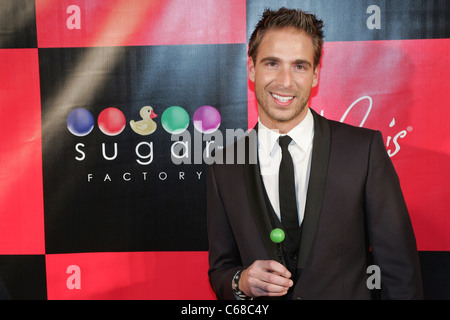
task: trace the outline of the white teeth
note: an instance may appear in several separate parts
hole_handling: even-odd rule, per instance
[[[281,102],[287,102],[293,99],[294,98],[293,96],[289,97],[285,97],[277,95],[272,93],[272,96]]]

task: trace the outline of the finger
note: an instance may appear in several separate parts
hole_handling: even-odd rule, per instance
[[[293,285],[292,279],[290,281],[291,274],[285,266],[278,262],[273,260],[266,260],[262,261],[256,261],[248,270],[253,277],[261,280],[265,282],[278,285],[284,287],[288,288]]]
[[[277,274],[285,278],[290,278],[291,276],[291,274],[287,268],[283,265],[277,261],[273,260],[268,260],[264,262],[266,263],[265,267],[266,271],[276,274]]]
[[[248,268],[242,272],[242,273],[239,285],[240,287],[248,296],[252,296],[256,297],[261,296],[281,296],[287,293],[288,286],[279,285],[275,283],[270,283],[273,281],[278,282],[276,278],[286,281],[291,281],[288,279],[286,279],[278,275],[272,274],[268,272],[262,268]]]
[[[264,273],[260,275],[260,280],[266,283],[276,285],[280,287],[282,287],[287,290],[288,289],[293,285],[293,281],[291,279],[284,277],[284,276],[274,272],[269,272],[269,271]]]
[[[293,281],[289,279],[291,277],[291,273],[287,270],[285,266],[278,262],[273,260],[257,260],[249,267],[242,272],[239,287],[249,296],[280,296],[285,295],[291,286],[293,286]]]
[[[280,297],[285,295],[289,292],[287,290],[278,292],[265,291],[261,289],[256,289],[255,291],[256,293],[252,296],[257,297],[263,297],[261,296],[268,297]]]
[[[281,296],[287,294],[289,288],[287,287],[281,286],[274,284],[262,281],[259,281],[259,282],[255,284],[253,288],[255,293],[255,296]]]

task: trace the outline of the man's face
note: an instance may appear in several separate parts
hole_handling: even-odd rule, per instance
[[[248,67],[249,79],[255,83],[255,90],[259,113],[260,121],[271,129],[278,129],[282,131],[290,130],[303,120],[306,115],[311,89],[316,86],[318,82],[319,68],[313,65],[314,50],[311,37],[305,33],[292,29],[268,30],[259,45],[255,63],[251,58]]]

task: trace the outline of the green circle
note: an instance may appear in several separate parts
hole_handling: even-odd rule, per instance
[[[283,242],[285,238],[285,234],[283,230],[279,228],[276,228],[271,231],[270,236],[271,240],[275,243],[279,243]]]
[[[173,134],[179,134],[185,131],[189,125],[189,121],[190,121],[188,113],[181,107],[177,106],[173,106],[166,109],[163,113],[161,117],[161,123],[163,127],[168,133]]]

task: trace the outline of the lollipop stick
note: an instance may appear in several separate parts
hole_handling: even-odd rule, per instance
[[[278,262],[279,262],[285,266],[286,266],[285,259],[284,261],[283,253],[282,242],[283,242],[285,238],[285,234],[283,230],[279,228],[276,228],[271,231],[270,236],[271,240],[276,244],[277,248],[277,252]]]

